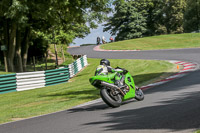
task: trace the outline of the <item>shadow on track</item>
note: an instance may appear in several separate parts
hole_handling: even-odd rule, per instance
[[[68,110],[68,112],[72,113],[86,111],[97,111],[110,110],[115,109],[108,106],[108,105],[103,102],[100,102],[102,103],[98,103],[97,105],[94,104],[86,106],[74,108]],[[137,102],[137,100],[133,99],[123,102],[121,106],[122,106],[129,103]]]
[[[163,101],[159,103],[161,105],[153,106],[149,106],[142,108],[125,110],[117,112],[104,114],[108,119],[103,121],[99,121],[83,124],[86,125],[91,125],[89,126],[96,125],[108,125],[105,127],[103,127],[107,130],[126,130],[147,129],[169,129],[174,131],[178,131],[182,130],[187,129],[199,128],[200,118],[200,111],[199,113],[200,106],[199,102],[200,98],[200,92],[196,93],[197,92],[193,92],[189,93],[186,93],[182,98],[181,96],[176,98],[177,99]]]
[[[200,71],[198,70],[187,75],[183,77],[149,89],[144,92],[146,96],[151,95],[155,97],[161,95],[158,99],[154,98],[154,101],[149,104],[143,104],[152,98],[153,97],[145,98],[143,102],[135,102],[135,100],[127,102],[127,103],[131,102],[130,105],[125,103],[119,108],[115,109],[109,107],[103,102],[93,105],[68,110],[67,112],[71,113],[92,111],[103,112],[103,116],[108,119],[102,120],[97,120],[92,122],[86,123],[81,124],[85,125],[94,126],[92,125],[104,126],[105,131],[130,130],[137,130],[137,129],[141,130],[145,129],[149,130],[154,129],[168,129],[174,131],[182,131],[180,130],[199,128],[200,118],[200,103],[199,105],[200,97],[200,89],[198,88],[200,85]],[[72,93],[68,93],[64,94],[46,95],[51,97],[62,96],[67,96],[71,94],[72,96],[76,96],[77,92]],[[94,91],[100,91],[93,89],[95,90],[84,91],[84,88],[82,91],[78,91],[78,93],[85,94],[91,93]],[[163,98],[162,95],[166,95],[164,94],[169,94],[167,98]],[[144,75],[136,75],[139,76],[146,76]],[[134,105],[138,105],[137,107]]]
[[[107,118],[106,120],[100,120],[102,121],[97,120],[92,122],[83,124],[83,125],[87,125],[91,126],[96,125],[100,126],[104,125],[105,132],[106,131],[132,130],[144,130],[159,129],[163,130],[167,129],[173,131],[183,131],[181,130],[200,128],[200,103],[199,105],[200,97],[200,89],[198,90],[197,88],[200,84],[200,79],[198,78],[194,79],[193,77],[200,77],[200,71],[196,71],[176,80],[174,80],[165,84],[157,86],[145,91],[145,95],[153,95],[160,94],[160,92],[164,92],[174,94],[173,96],[168,96],[168,98],[162,98],[162,97],[158,100],[156,100],[154,104],[149,105],[141,106],[134,108],[134,102],[136,104],[135,100],[131,100],[120,107],[121,109],[115,109],[108,107],[105,103],[101,103],[97,105],[92,105],[80,108],[68,110],[72,113],[74,112],[85,111],[104,111],[103,116]],[[133,104],[128,105],[129,102],[133,103]],[[148,100],[148,98],[143,101]],[[128,107],[128,109],[124,108]]]
[[[195,77],[200,77],[200,72],[196,71],[176,81],[172,81],[166,84],[155,87],[145,91],[145,95],[151,94],[156,94],[156,93],[160,94],[160,92],[164,92],[168,93],[169,92],[174,94],[174,96],[170,96],[167,98],[161,98],[154,103],[153,105],[149,105],[137,108],[134,109],[134,104],[132,109],[122,110],[121,111],[115,110],[112,112],[105,113],[104,115],[107,119],[102,121],[98,121],[89,123],[85,123],[84,125],[105,125],[106,123],[105,130],[108,131],[131,130],[141,130],[148,129],[146,130],[157,129],[168,129],[172,131],[179,131],[189,129],[193,129],[200,128],[200,103],[199,105],[200,97],[200,89],[197,89],[200,84],[200,78],[193,79],[192,77],[197,76]],[[123,106],[119,107],[123,109]],[[149,99],[144,99],[147,100]]]

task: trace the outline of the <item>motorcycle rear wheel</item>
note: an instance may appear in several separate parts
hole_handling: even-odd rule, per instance
[[[102,89],[101,88],[100,94],[104,102],[109,106],[115,108],[115,107],[119,107],[121,105],[122,101],[122,99],[120,95],[118,94],[114,96],[112,95],[109,89],[104,89],[106,88]]]

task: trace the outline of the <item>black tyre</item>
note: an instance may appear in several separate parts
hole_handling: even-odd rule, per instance
[[[114,107],[119,107],[121,105],[122,101],[121,96],[119,94],[115,95],[113,95],[109,89],[101,89],[100,94],[104,102],[111,107],[116,108]]]
[[[144,94],[142,90],[140,89],[136,89],[135,92],[135,99],[139,101],[142,101],[144,98]]]

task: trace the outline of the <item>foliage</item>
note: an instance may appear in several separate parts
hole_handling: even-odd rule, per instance
[[[115,9],[112,16],[110,17],[105,25],[104,31],[110,31],[112,35],[116,35],[115,40],[124,40],[155,35],[176,33],[189,32],[195,31],[200,29],[200,0],[126,0],[98,0],[94,1],[82,0],[54,0],[44,1],[35,0],[37,1],[17,0],[0,0],[0,45],[5,44],[8,48],[6,56],[9,72],[17,71],[20,72],[25,71],[28,57],[29,46],[35,45],[34,41],[37,36],[42,43],[36,43],[42,47],[44,40],[50,44],[71,44],[76,37],[82,38],[89,34],[91,28],[96,28],[98,23],[102,23],[107,18],[107,14],[111,11],[112,3]]]
[[[186,4],[185,0],[136,0],[132,1],[126,0],[117,0],[113,3],[115,6],[115,11],[113,15],[109,18],[107,23],[105,25],[104,31],[110,31],[112,35],[116,35],[116,40],[124,40],[142,37],[143,36],[148,36],[164,34],[178,33],[182,33],[183,31],[183,17],[186,5]]]
[[[148,11],[147,20],[147,33],[146,31],[145,36],[150,36],[155,35],[166,34],[167,32],[166,27],[164,25],[165,22],[164,22],[162,18],[163,18],[163,9],[165,2],[164,0],[149,0],[148,2],[148,6],[146,10]]]
[[[163,9],[163,21],[165,22],[164,24],[167,30],[168,35],[169,34],[174,33],[182,33],[183,31],[183,17],[186,4],[185,0],[166,0],[165,3],[165,5]]]
[[[184,16],[184,31],[187,32],[191,32],[200,30],[200,0],[187,0],[187,5],[186,10]]]
[[[147,1],[134,0],[136,1],[119,1],[115,3],[115,11],[116,11],[113,16],[108,19],[108,23],[104,25],[107,27],[103,30],[106,31],[107,31],[111,30],[111,34],[113,35],[117,34],[116,39],[115,37],[116,42],[118,40],[125,40],[135,38],[142,37],[142,34],[146,32],[146,19],[147,11],[145,10],[147,5],[146,2]]]
[[[29,47],[28,56],[30,58],[32,58],[34,56],[45,56],[47,50],[49,46],[48,41],[46,40],[41,36],[35,36],[37,37],[32,37],[31,42]]]
[[[111,0],[99,0],[95,1],[79,0],[54,0],[44,1],[35,0],[37,1],[17,0],[0,0],[0,23],[3,27],[0,27],[0,43],[8,46],[8,50],[6,55],[8,66],[8,71],[17,71],[21,72],[26,70],[26,66],[28,54],[28,49],[32,40],[31,38],[36,36],[41,37],[50,43],[61,43],[68,44],[72,42],[74,38],[79,37],[83,37],[89,33],[91,28],[97,28],[97,22],[101,22],[105,19],[107,14],[110,10],[110,4]],[[14,67],[16,60],[18,65]]]

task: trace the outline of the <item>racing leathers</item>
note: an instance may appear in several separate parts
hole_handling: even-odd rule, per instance
[[[113,77],[115,81],[115,85],[116,85],[121,88],[122,86],[123,88],[124,83],[123,74],[123,70],[121,69],[115,69],[110,66],[102,65],[100,65],[96,68],[95,75],[106,75],[110,72],[111,73],[116,73]]]

